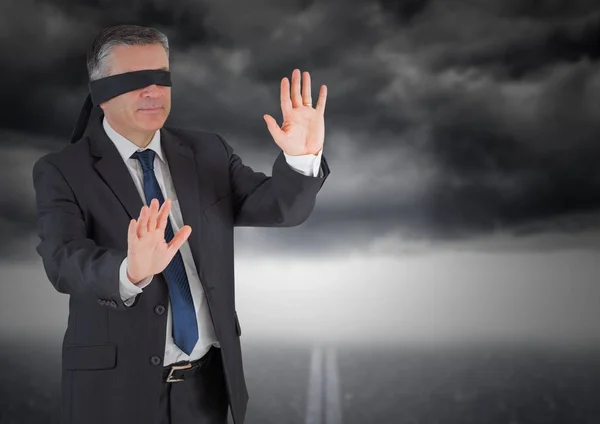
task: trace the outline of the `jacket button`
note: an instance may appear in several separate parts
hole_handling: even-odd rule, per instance
[[[105,302],[101,299],[99,299],[97,300],[100,305],[103,305],[104,303]]]
[[[115,301],[111,301],[110,304],[111,307],[116,308],[118,306],[116,302]]]
[[[154,365],[160,365],[161,361],[161,358],[157,356],[153,356],[152,358],[151,356],[151,363]]]
[[[159,304],[154,309],[156,314],[161,315],[165,312],[165,307],[163,305]]]

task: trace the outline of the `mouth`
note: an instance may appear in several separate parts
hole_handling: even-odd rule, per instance
[[[163,107],[153,107],[149,108],[144,108],[138,109],[139,112],[148,113],[155,113],[163,110]]]

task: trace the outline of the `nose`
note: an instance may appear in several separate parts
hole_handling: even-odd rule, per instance
[[[159,86],[155,84],[148,86],[143,89],[142,94],[145,97],[156,97],[160,95],[161,94],[161,90]]]

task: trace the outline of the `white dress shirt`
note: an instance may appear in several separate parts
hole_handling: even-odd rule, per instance
[[[188,241],[181,246],[180,251],[188,279],[197,317],[199,338],[190,356],[182,351],[174,343],[172,335],[172,314],[170,301],[167,308],[166,344],[163,365],[185,360],[191,361],[202,357],[212,345],[219,347],[210,315],[206,298],[193,259]],[[169,217],[175,235],[184,224],[179,204],[167,162],[161,147],[160,130],[157,130],[147,148],[155,151],[154,173],[164,197],[172,200],[172,205]],[[134,152],[145,150],[140,148],[132,142],[115,131],[104,116],[103,121],[103,127],[107,135],[115,145],[124,161],[143,202],[147,205],[143,187],[143,173],[139,160],[130,157]],[[136,285],[131,282],[127,276],[127,257],[120,266],[120,295],[126,305],[131,306],[137,296],[152,280],[152,276]],[[291,156],[284,153],[287,162],[291,168],[307,176],[318,176],[322,154],[322,150],[316,155],[310,155]]]

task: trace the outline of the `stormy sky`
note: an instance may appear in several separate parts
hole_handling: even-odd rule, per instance
[[[590,336],[600,315],[590,301],[600,296],[590,277],[599,270],[593,255],[600,245],[600,42],[600,5],[597,1],[471,0],[340,1],[258,0],[247,2],[192,0],[119,1],[25,0],[0,4],[0,89],[4,95],[0,116],[0,228],[5,277],[17,278],[20,261],[34,260],[35,222],[31,168],[37,157],[66,145],[88,88],[84,53],[101,27],[123,23],[153,26],[163,31],[170,39],[173,106],[167,125],[207,130],[221,133],[246,163],[268,175],[278,151],[261,116],[266,112],[280,119],[279,81],[296,67],[311,72],[314,100],[320,83],[328,86],[324,153],[333,172],[319,194],[313,215],[302,226],[288,229],[236,229],[237,248],[244,259],[263,252],[264,265],[247,274],[237,269],[240,280],[273,272],[277,251],[291,258],[303,256],[299,273],[310,269],[311,257],[330,262],[329,281],[345,281],[336,271],[357,259],[403,258],[424,254],[425,262],[411,262],[418,271],[407,274],[399,262],[387,262],[379,281],[400,301],[384,313],[402,309],[401,299],[412,292],[414,319],[423,318],[427,299],[406,288],[421,277],[469,296],[477,292],[472,284],[483,281],[490,291],[500,287],[505,296],[481,298],[484,305],[500,301],[511,305],[510,294],[520,290],[522,311],[543,309],[529,332],[557,330],[558,323],[547,319],[556,309],[539,306],[539,292],[557,304],[569,286],[576,294],[566,304],[573,327]],[[507,309],[487,310],[481,306],[470,316],[463,308],[465,299],[440,296],[440,318],[463,310],[465,320],[494,312],[500,329],[502,325]],[[252,293],[261,283],[249,282],[239,290],[248,294],[245,314],[259,320],[255,306],[270,302]],[[437,251],[457,254],[458,271],[433,276],[427,272],[454,262],[434,255]],[[373,280],[372,264],[355,271],[347,283],[361,294],[361,277]],[[271,300],[287,298],[310,277],[294,276],[285,292],[271,291]],[[351,301],[330,318],[339,323],[361,307]],[[36,270],[26,280],[45,278],[38,261]],[[484,262],[476,255],[482,252],[498,255]],[[304,316],[300,306],[290,316]],[[378,309],[375,298],[368,308]]]

